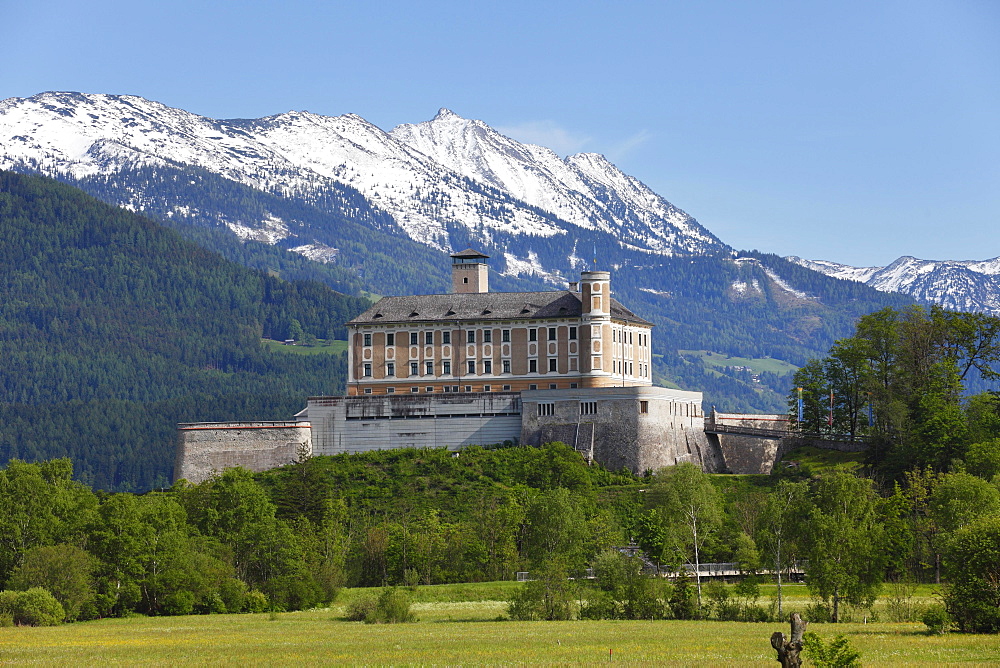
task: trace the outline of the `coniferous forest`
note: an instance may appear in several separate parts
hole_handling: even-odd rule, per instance
[[[0,317],[0,459],[46,459],[65,456],[74,460],[78,478],[100,490],[142,490],[169,485],[178,422],[244,419],[286,419],[303,407],[305,396],[342,392],[346,360],[336,355],[293,356],[266,351],[260,338],[284,339],[295,321],[303,331],[322,338],[344,338],[343,323],[366,306],[366,299],[341,295],[316,282],[284,281],[230,262],[152,221],[95,200],[75,189],[47,179],[0,172],[0,283],[4,288]]]

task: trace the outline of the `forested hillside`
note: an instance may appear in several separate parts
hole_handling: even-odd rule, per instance
[[[344,337],[343,323],[366,306],[366,300],[337,294],[317,283],[284,281],[227,261],[152,221],[97,201],[73,188],[48,179],[0,172],[0,283],[4,290],[0,317],[0,460],[73,457],[80,479],[97,488],[124,490],[145,489],[168,484],[173,460],[176,421],[247,419],[285,419],[302,408],[306,395],[342,392],[346,361],[332,354],[303,357],[267,352],[260,342],[261,337],[284,339],[294,320],[307,332],[319,337]]]

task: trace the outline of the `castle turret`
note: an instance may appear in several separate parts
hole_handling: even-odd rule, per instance
[[[456,294],[475,293],[485,293],[489,291],[488,280],[488,268],[486,260],[490,257],[470,248],[450,256],[453,260],[452,271],[452,293]]]
[[[589,359],[582,360],[584,369],[592,372],[611,371],[610,350],[606,350],[610,337],[611,317],[610,271],[583,271],[581,275],[581,290],[582,320],[585,331],[589,331],[589,346]]]

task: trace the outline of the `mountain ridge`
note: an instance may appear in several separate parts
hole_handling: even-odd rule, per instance
[[[807,260],[792,256],[785,259],[800,265],[836,278],[863,283],[883,292],[895,292],[909,295],[921,301],[938,304],[954,310],[980,312],[992,315],[1000,315],[1000,257],[984,260],[924,260],[909,256],[902,256],[884,267],[870,267],[860,268],[824,260]]]

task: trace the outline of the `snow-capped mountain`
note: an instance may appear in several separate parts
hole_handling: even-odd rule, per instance
[[[951,309],[1000,315],[1000,257],[983,261],[939,261],[923,260],[904,255],[886,267],[858,268],[827,261],[806,260],[796,257],[788,257],[790,261],[831,276],[864,283],[881,291],[903,293],[924,301],[936,303]]]
[[[679,251],[699,254],[717,249],[719,241],[690,217],[634,178],[624,174],[600,154],[587,153],[570,156],[564,160],[548,148],[518,142],[500,134],[481,121],[465,119],[447,109],[441,109],[435,118],[425,123],[400,125],[391,131],[390,135],[459,174],[506,191],[516,198],[581,228],[600,230],[627,240],[637,248],[670,254]]]
[[[384,131],[354,114],[331,117],[296,111],[254,120],[215,120],[134,96],[68,93],[44,93],[28,98],[13,98],[0,102],[0,168],[39,172],[72,181],[104,176],[127,185],[118,203],[140,211],[155,202],[162,208],[164,194],[127,179],[136,169],[198,168],[250,188],[317,207],[333,207],[350,216],[357,193],[370,211],[365,222],[443,251],[475,243],[486,249],[503,249],[505,261],[493,265],[509,274],[531,273],[557,280],[560,273],[575,269],[590,252],[589,245],[600,246],[607,262],[629,263],[629,256],[723,253],[729,249],[695,220],[597,154],[583,154],[561,159],[551,150],[510,140],[479,121],[470,121],[444,109],[431,121]],[[329,239],[300,221],[285,219],[267,210],[252,215],[217,215],[218,221],[241,237],[282,244],[308,256],[329,247]],[[170,215],[182,218],[190,214],[186,206],[174,205]]]

